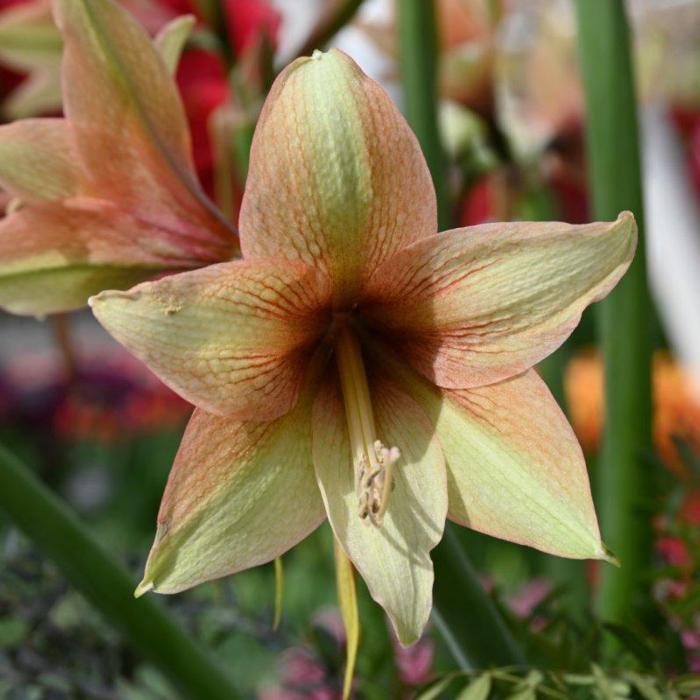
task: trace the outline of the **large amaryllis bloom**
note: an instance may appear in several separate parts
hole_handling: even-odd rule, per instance
[[[127,292],[107,291],[90,300],[98,320],[174,389],[197,406],[180,447],[159,514],[157,535],[139,591],[175,592],[276,558],[329,518],[335,536],[393,622],[403,644],[417,639],[430,613],[433,572],[430,551],[441,539],[446,517],[480,531],[569,558],[607,558],[600,537],[581,450],[565,418],[532,367],[567,338],[587,304],[604,296],[623,274],[633,256],[637,231],[630,213],[613,222],[576,226],[554,223],[507,223],[437,233],[435,193],[418,142],[388,96],[344,54],[334,51],[295,61],[280,74],[268,98],[255,134],[240,221],[242,259],[145,283]]]
[[[29,119],[0,127],[0,185],[18,199],[10,214],[0,221],[0,305],[11,312],[41,315],[83,306],[90,295],[104,289],[129,287],[139,281],[231,259],[238,251],[238,239],[199,187],[192,162],[190,139],[183,107],[171,75],[182,40],[183,23],[172,25],[153,43],[144,29],[124,10],[108,0],[54,0],[54,16],[64,38],[62,73],[65,119]]]

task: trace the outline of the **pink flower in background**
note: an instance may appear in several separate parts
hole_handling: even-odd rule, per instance
[[[411,646],[403,647],[394,637],[394,652],[399,678],[402,684],[410,686],[417,686],[426,683],[431,679],[435,652],[433,640],[424,636]]]

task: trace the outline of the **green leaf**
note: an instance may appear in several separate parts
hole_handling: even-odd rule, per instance
[[[451,673],[436,681],[420,694],[416,696],[415,700],[436,700],[460,674],[458,673]]]
[[[152,661],[185,696],[210,700],[234,700],[240,696],[227,674],[187,635],[161,606],[152,599],[135,600],[132,595],[134,580],[112,557],[68,508],[9,453],[0,446],[0,507],[33,541],[45,554],[58,564],[67,578],[115,628],[121,632],[134,648]]]
[[[18,617],[13,618],[8,618],[0,621],[0,649],[6,649],[17,646],[25,637],[29,631],[26,621]]]
[[[616,681],[608,677],[604,670],[595,664],[591,664],[596,687],[602,700],[618,700],[629,696],[630,686],[624,682]]]
[[[492,682],[490,674],[486,673],[477,678],[461,691],[456,700],[487,700],[490,694]]]
[[[646,276],[644,221],[636,96],[624,0],[577,0],[575,4],[578,23],[579,52],[586,98],[586,142],[593,215],[595,219],[604,220],[624,210],[632,210],[638,223],[639,235],[636,256],[629,270],[616,288],[598,307],[606,376],[605,434],[598,472],[598,504],[602,530],[610,547],[624,564],[621,568],[603,567],[601,584],[598,588],[598,611],[603,619],[621,622],[634,618],[633,601],[649,594],[647,574],[652,555],[651,518],[640,517],[640,504],[646,502],[653,491],[652,473],[642,458],[651,449],[651,342],[649,321],[651,305]]]
[[[664,700],[663,696],[657,689],[652,679],[633,672],[628,672],[626,677],[642,696],[645,700]]]
[[[657,656],[649,643],[633,630],[627,626],[611,622],[603,623],[603,628],[612,634],[622,643],[624,647],[638,659],[644,668],[651,668],[656,666]]]
[[[682,695],[689,695],[700,690],[700,675],[696,674],[687,674],[674,679],[673,685]]]

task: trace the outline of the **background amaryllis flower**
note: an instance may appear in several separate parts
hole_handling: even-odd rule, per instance
[[[189,133],[182,104],[166,63],[143,28],[122,8],[104,0],[77,1],[55,0],[53,9],[65,43],[62,69],[65,119],[31,119],[0,127],[0,184],[22,203],[0,222],[0,307],[16,313],[41,315],[81,307],[90,295],[103,289],[128,287],[138,281],[231,258],[238,250],[237,236],[202,191],[194,171]],[[173,49],[166,35],[159,37],[158,44]],[[169,54],[170,71],[178,62]]]
[[[199,407],[187,429],[161,505],[157,535],[139,591],[173,592],[268,561],[288,550],[328,517],[339,542],[390,617],[403,644],[417,639],[430,613],[433,576],[430,550],[440,541],[446,516],[483,532],[572,558],[608,558],[599,535],[581,450],[565,418],[532,367],[568,337],[586,305],[606,295],[625,271],[635,251],[636,228],[631,214],[622,214],[616,222],[586,225],[510,223],[436,233],[436,201],[430,175],[415,137],[385,92],[342,53],[335,51],[297,60],[283,71],[271,90],[256,131],[240,221],[243,259],[142,284],[127,292],[105,292],[90,301],[100,322],[176,391]]]

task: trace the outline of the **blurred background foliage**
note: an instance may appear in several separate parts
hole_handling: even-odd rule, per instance
[[[277,70],[296,55],[333,43],[348,51],[395,96],[419,134],[442,195],[444,227],[514,219],[556,219],[579,223],[592,217],[584,147],[585,101],[579,69],[575,6],[564,0],[406,0],[402,2],[295,0],[121,0],[153,34],[177,14],[193,13],[198,19],[176,75],[190,123],[195,159],[202,184],[229,217],[236,218],[247,170],[247,154],[258,112]],[[453,620],[437,618],[425,638],[408,650],[398,647],[382,614],[359,581],[362,638],[353,693],[358,698],[641,698],[646,699],[700,697],[700,635],[700,401],[691,377],[698,368],[698,297],[672,298],[674,269],[659,279],[655,237],[667,235],[666,246],[673,246],[672,231],[658,231],[652,215],[648,232],[655,305],[649,312],[649,341],[653,347],[652,447],[639,456],[640,473],[651,485],[633,517],[650,526],[649,559],[628,617],[620,622],[597,616],[592,602],[600,586],[600,565],[563,561],[461,529],[457,536],[528,663],[514,668],[464,668],[444,632]],[[98,541],[137,578],[151,542],[159,499],[190,408],[102,334],[87,313],[79,313],[42,324],[0,316],[0,440],[76,513]],[[271,564],[164,600],[173,617],[229,671],[241,696],[271,700],[340,698],[344,663],[344,633],[336,601],[331,533],[326,525],[284,557],[283,615],[274,631],[275,577]],[[15,700],[79,698],[153,700],[177,697],[168,680],[97,612],[9,518],[0,516],[0,696]],[[679,155],[673,164],[684,186],[688,210],[696,212],[700,186],[700,1],[628,0],[642,122],[660,109]],[[60,113],[60,38],[45,0],[0,0],[0,110],[3,120]],[[594,314],[589,311],[569,342],[540,368],[584,446],[595,491],[605,420],[604,372]],[[437,26],[407,22],[410,12],[425,13]],[[434,85],[417,75],[426,64],[434,66]],[[684,305],[685,327],[665,310]],[[470,609],[448,611],[469,626]],[[698,217],[690,229],[674,233],[700,237]]]

